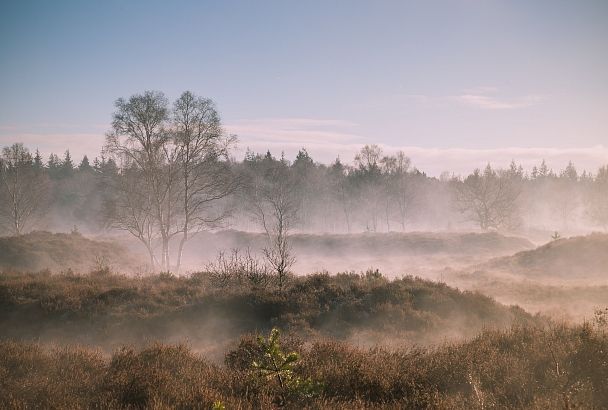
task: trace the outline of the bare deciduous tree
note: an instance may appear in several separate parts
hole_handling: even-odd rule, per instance
[[[415,193],[413,188],[414,182],[413,176],[409,172],[411,164],[410,158],[406,156],[403,151],[398,151],[396,156],[386,157],[382,159],[383,170],[387,178],[385,183],[387,191],[386,194],[386,211],[387,227],[389,226],[390,208],[390,203],[394,201],[398,221],[403,231],[405,231],[407,218],[408,219]]]
[[[286,164],[282,162],[267,170],[264,178],[254,182],[250,196],[251,210],[255,218],[261,225],[267,237],[268,245],[262,250],[268,263],[276,271],[279,288],[283,287],[290,268],[296,262],[289,239],[289,234],[298,217],[299,204],[297,194],[291,179],[290,171]]]
[[[135,166],[141,170],[142,186],[146,191],[154,218],[154,225],[160,235],[162,243],[161,263],[161,269],[170,270],[169,249],[169,244],[172,237],[178,233],[175,222],[176,204],[178,200],[176,180],[178,176],[176,162],[177,150],[171,142],[170,134],[167,128],[169,116],[168,103],[163,93],[148,91],[140,95],[134,95],[127,100],[121,98],[116,101],[116,111],[113,116],[112,131],[107,135],[106,149],[123,160],[129,166]]]
[[[180,204],[179,223],[181,234],[178,250],[176,271],[180,270],[184,246],[189,239],[205,228],[219,226],[229,214],[228,209],[211,206],[232,193],[238,185],[227,164],[229,149],[237,139],[233,136],[226,136],[222,129],[219,115],[212,100],[198,97],[186,90],[174,104],[173,117],[173,137],[177,150],[178,165],[180,170]]]
[[[127,167],[122,170],[121,174],[116,176],[113,181],[114,194],[111,200],[107,205],[106,213],[106,217],[109,221],[111,227],[129,232],[143,244],[149,255],[150,261],[150,265],[153,269],[157,264],[154,248],[154,243],[158,238],[158,232],[155,226],[152,199],[146,185],[141,183],[144,178],[140,175],[143,171],[136,167]]]
[[[205,227],[215,226],[225,219],[227,212],[211,205],[230,194],[235,186],[227,161],[230,148],[236,138],[224,136],[218,114],[212,101],[184,92],[174,105],[171,113],[168,107],[168,101],[161,92],[148,92],[130,97],[128,101],[121,99],[117,100],[111,132],[107,135],[106,150],[121,159],[123,165],[119,178],[125,180],[118,184],[117,192],[122,193],[120,204],[113,215],[115,219],[112,224],[126,230],[141,240],[151,254],[151,263],[156,264],[152,242],[158,238],[161,243],[160,267],[168,272],[171,268],[169,247],[173,238],[181,234],[177,254],[177,272],[181,267],[184,244],[194,235]],[[130,192],[120,189],[120,185],[133,185],[128,179],[138,175],[140,185]],[[130,207],[137,208],[126,211]]]
[[[19,142],[9,147],[4,147],[0,161],[0,225],[13,234],[20,235],[32,227],[40,216],[46,204],[48,188],[48,179],[38,168],[34,166],[33,159],[28,149]]]
[[[459,211],[478,224],[482,230],[508,228],[517,223],[517,199],[521,191],[512,177],[506,172],[493,170],[489,164],[482,173],[478,168],[463,181],[456,181],[456,205]]]

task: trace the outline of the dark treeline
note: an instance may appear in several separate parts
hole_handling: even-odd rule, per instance
[[[117,101],[111,128],[101,154],[91,161],[86,156],[76,163],[67,150],[61,157],[52,153],[48,159],[18,143],[3,149],[0,164],[0,226],[3,234],[19,234],[35,229],[69,230],[74,229],[89,233],[117,229],[129,232],[147,247],[152,265],[169,266],[169,248],[175,250],[178,267],[185,243],[200,230],[227,227],[265,232],[272,244],[267,250],[267,259],[289,264],[286,236],[294,231],[349,233],[418,230],[476,229],[514,232],[533,229],[566,232],[582,227],[605,229],[608,225],[608,166],[595,173],[578,172],[573,163],[556,173],[543,162],[527,172],[514,162],[506,169],[497,169],[489,165],[466,176],[443,175],[436,179],[413,167],[405,152],[385,153],[376,145],[364,146],[351,162],[317,163],[303,147],[293,160],[248,150],[242,162],[232,156],[236,138],[225,133],[213,102],[186,92],[171,105],[161,92],[148,92]]]

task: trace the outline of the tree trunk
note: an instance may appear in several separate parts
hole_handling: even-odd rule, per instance
[[[184,246],[188,239],[188,233],[186,229],[180,241],[178,249],[177,258],[176,273],[180,273],[183,251]]]

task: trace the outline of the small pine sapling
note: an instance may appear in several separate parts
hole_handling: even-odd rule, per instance
[[[262,355],[259,360],[253,361],[252,367],[257,373],[259,377],[267,381],[275,380],[278,385],[278,406],[284,406],[290,398],[294,399],[299,398],[308,398],[313,397],[319,394],[322,387],[320,383],[315,382],[310,379],[302,379],[294,374],[294,367],[300,358],[298,352],[292,352],[285,354],[282,350],[279,341],[280,333],[278,329],[273,328],[269,336],[266,340],[263,336],[258,336],[258,343],[262,351]]]

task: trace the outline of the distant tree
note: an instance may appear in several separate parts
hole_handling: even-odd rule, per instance
[[[396,204],[398,220],[402,230],[405,231],[407,218],[408,218],[415,198],[415,183],[416,179],[414,175],[410,174],[411,159],[407,157],[403,151],[399,151],[394,160],[394,165],[389,176],[389,190],[388,195]]]
[[[603,227],[604,230],[608,230],[608,166],[604,166],[599,169],[595,179],[589,188],[587,204],[587,212],[593,222]]]
[[[38,149],[36,149],[36,152],[33,160],[33,164],[36,169],[40,170],[45,167],[44,166],[42,159],[42,158]]]
[[[28,149],[19,143],[3,148],[0,160],[0,224],[11,233],[19,235],[32,227],[45,208],[48,189],[48,181],[41,170],[35,168],[33,159]]]
[[[283,287],[291,266],[295,263],[295,259],[290,242],[290,233],[297,220],[300,206],[290,170],[286,163],[280,162],[267,170],[264,176],[255,180],[251,185],[249,195],[250,209],[255,219],[262,227],[266,235],[267,245],[263,250],[264,256],[271,267],[276,271],[279,287]]]
[[[74,170],[74,164],[69,150],[65,150],[64,156],[63,160],[61,164],[61,167],[65,174],[68,175]]]
[[[539,177],[539,171],[537,167],[535,166],[533,166],[532,170],[530,175],[531,179],[535,180],[536,179]]]
[[[579,209],[579,190],[577,189],[578,173],[571,161],[568,166],[560,172],[559,178],[554,178],[549,186],[550,190],[547,198],[554,213],[561,222],[561,226],[566,230],[569,228],[575,218],[577,209]]]
[[[577,181],[578,179],[578,172],[576,168],[571,161],[570,161],[565,169],[560,173],[560,177],[568,179],[572,181]]]
[[[524,171],[522,165],[517,165],[513,159],[508,169],[507,173],[510,178],[516,179],[521,181],[525,178]]]
[[[375,173],[379,172],[379,164],[382,157],[382,150],[376,143],[371,145],[365,145],[355,157],[355,162],[359,169],[367,173]]]
[[[508,228],[512,227],[518,223],[517,206],[517,199],[521,192],[519,186],[514,183],[514,179],[506,171],[496,171],[488,164],[483,172],[477,169],[463,181],[456,182],[456,206],[460,212],[466,215],[468,219],[477,223],[482,230]]]
[[[379,215],[386,205],[386,195],[385,184],[382,179],[383,175],[381,169],[382,149],[377,145],[365,145],[355,157],[356,170],[350,175],[357,187],[358,197],[364,211],[366,230],[376,232],[378,229],[379,219]]]
[[[49,171],[49,174],[53,177],[57,175],[61,167],[61,162],[59,158],[56,154],[52,153],[51,153],[47,162],[47,167]]]
[[[538,170],[538,177],[542,178],[550,176],[551,172],[546,164],[545,160],[543,159],[541,164]]]
[[[309,169],[313,167],[314,167],[314,162],[312,158],[310,156],[305,148],[303,148],[299,150],[295,160],[293,164],[293,167],[297,169]]]
[[[82,171],[91,171],[92,169],[92,168],[89,162],[87,155],[84,155],[84,156],[81,162],[78,167],[79,170]]]
[[[329,176],[329,183],[330,191],[337,201],[344,216],[347,232],[350,233],[352,228],[352,214],[354,210],[354,204],[355,200],[354,193],[354,187],[347,175],[349,168],[340,162],[339,157],[330,167],[328,172]]]
[[[293,182],[296,186],[296,190],[299,197],[300,206],[299,215],[301,226],[313,227],[314,223],[313,221],[315,216],[316,206],[319,202],[315,200],[321,195],[322,189],[322,185],[317,177],[319,169],[315,166],[314,161],[310,156],[305,148],[301,148],[298,152],[294,161],[291,166],[293,173],[294,180]]]

